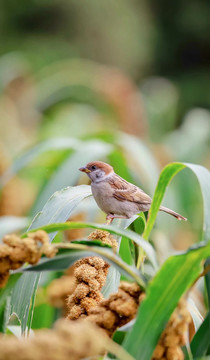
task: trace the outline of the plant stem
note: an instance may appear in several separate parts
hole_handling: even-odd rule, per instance
[[[111,261],[115,263],[116,265],[120,267],[134,279],[141,287],[141,288],[145,289],[146,285],[143,279],[131,269],[132,268],[122,261],[120,261],[118,257],[113,253],[109,252],[104,253],[104,251],[99,248],[94,247],[81,244],[75,244],[57,243],[53,245],[56,249],[69,249],[82,250],[93,251],[97,253],[99,255],[106,258]]]

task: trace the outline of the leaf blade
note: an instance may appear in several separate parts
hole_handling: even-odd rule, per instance
[[[147,289],[147,297],[140,306],[136,320],[132,330],[126,337],[123,345],[128,352],[138,360],[139,359],[150,360],[155,347],[168,319],[172,313],[180,297],[189,287],[197,277],[201,268],[200,261],[210,255],[210,244],[204,246],[200,244],[196,249],[192,249],[183,254],[170,257],[164,264],[151,282]]]
[[[59,230],[63,230],[79,228],[86,228],[99,229],[108,231],[113,234],[120,236],[126,237],[130,239],[136,243],[138,245],[144,249],[149,259],[153,265],[156,270],[158,267],[156,257],[153,247],[139,235],[134,232],[130,230],[125,230],[117,227],[113,225],[107,225],[103,224],[103,225],[98,224],[89,222],[68,222],[64,223],[57,223],[44,226],[37,227],[32,230],[35,231],[39,229],[45,230],[45,231],[50,233],[50,238],[54,237],[54,232],[58,231]],[[26,234],[25,232],[24,237]]]
[[[53,220],[58,221],[61,219],[64,221],[68,219],[71,213],[81,200],[91,195],[90,187],[85,185],[81,185],[80,187],[74,188],[68,188],[56,193],[49,200],[44,207],[42,211],[36,216],[32,222],[31,226],[29,228],[31,229],[44,223],[48,223]],[[30,309],[30,302],[34,295],[36,291],[38,284],[40,275],[24,273],[18,281],[13,289],[11,297],[10,310],[10,314],[15,313],[19,319],[21,323],[21,329],[24,334],[28,324],[30,327],[30,321],[29,312],[34,310],[32,305]],[[54,237],[51,233],[51,239]],[[56,212],[53,210],[57,208]],[[60,192],[61,196],[58,196]]]
[[[129,266],[124,262],[123,262],[119,256],[114,253],[111,249],[102,246],[88,246],[83,244],[72,243],[68,244],[60,244],[61,248],[66,250],[60,251],[62,252],[51,259],[46,258],[42,258],[37,265],[26,267],[28,268],[23,269],[24,272],[38,271],[59,270],[63,270],[67,268],[74,263],[74,262],[82,257],[86,257],[98,255],[103,258],[111,264],[118,268],[122,272],[123,272],[133,280],[135,280],[140,286],[145,287],[145,283],[143,277],[141,277],[137,269],[131,266]]]
[[[193,357],[199,357],[205,355],[207,355],[207,352],[210,347],[210,311],[209,311],[203,322],[198,330],[195,334],[190,345]]]
[[[170,163],[163,169],[161,173],[156,187],[155,192],[149,212],[149,218],[142,238],[148,239],[151,231],[154,225],[155,220],[165,192],[168,185],[175,175],[179,173],[179,172],[187,167],[192,171],[197,178],[199,183],[203,200],[204,215],[203,222],[204,239],[207,241],[210,239],[210,173],[207,169],[202,166],[194,164],[177,162],[175,163]]]

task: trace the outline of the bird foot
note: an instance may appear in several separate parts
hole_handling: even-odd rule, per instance
[[[108,225],[112,223],[112,221],[116,218],[125,219],[129,218],[127,216],[123,216],[111,214],[108,214],[106,217],[106,225]]]
[[[112,214],[108,214],[106,217],[106,225],[110,225],[112,222],[114,218],[114,215]]]

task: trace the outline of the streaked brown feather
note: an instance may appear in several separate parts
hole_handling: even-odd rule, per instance
[[[117,175],[115,173],[115,176],[111,178],[108,179],[109,183],[111,184],[114,189],[119,190],[126,190],[127,188],[128,182],[123,179]]]
[[[114,178],[108,180],[112,185],[115,190],[113,194],[113,197],[120,201],[128,201],[133,202],[139,204],[150,204],[151,202],[151,198],[142,190],[133,184],[130,183],[125,180],[116,174],[115,173],[115,177],[112,177]]]

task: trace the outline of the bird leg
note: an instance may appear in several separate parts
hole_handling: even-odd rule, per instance
[[[106,225],[110,225],[112,222],[114,218],[114,214],[107,214],[106,219]]]
[[[112,222],[115,218],[128,219],[128,217],[126,216],[116,215],[112,214],[108,214],[106,217],[106,224],[108,225],[112,223]]]

